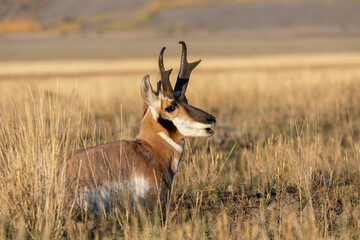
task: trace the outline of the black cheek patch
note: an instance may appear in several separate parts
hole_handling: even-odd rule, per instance
[[[160,116],[158,119],[158,122],[166,129],[170,132],[176,132],[177,130],[176,126],[174,125],[172,121],[168,120],[165,119]]]

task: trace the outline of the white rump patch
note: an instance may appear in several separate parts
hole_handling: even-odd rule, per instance
[[[172,140],[167,134],[163,132],[162,132],[157,133],[168,143],[177,151],[182,153],[183,151],[183,147]]]

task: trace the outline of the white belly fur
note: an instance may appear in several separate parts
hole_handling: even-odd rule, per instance
[[[108,183],[97,187],[98,188],[92,188],[86,187],[80,191],[79,198],[78,200],[81,207],[86,211],[99,214],[104,213],[108,213],[113,206],[126,194],[130,194],[131,200],[132,205],[137,202],[141,203],[141,202],[146,196],[149,190],[149,186],[147,180],[142,177],[135,177],[130,181],[124,181]]]

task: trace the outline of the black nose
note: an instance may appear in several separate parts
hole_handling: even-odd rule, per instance
[[[206,119],[208,124],[212,124],[216,123],[216,118],[215,117],[211,115],[212,116],[208,116]]]

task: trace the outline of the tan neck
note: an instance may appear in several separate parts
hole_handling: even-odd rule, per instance
[[[140,140],[147,142],[146,143],[150,146],[151,150],[168,169],[171,173],[175,174],[177,170],[178,164],[182,155],[183,150],[184,142],[183,138],[181,134],[177,132],[170,132],[165,128],[156,120],[151,112],[150,108],[148,108],[140,124],[139,133],[135,139]]]

